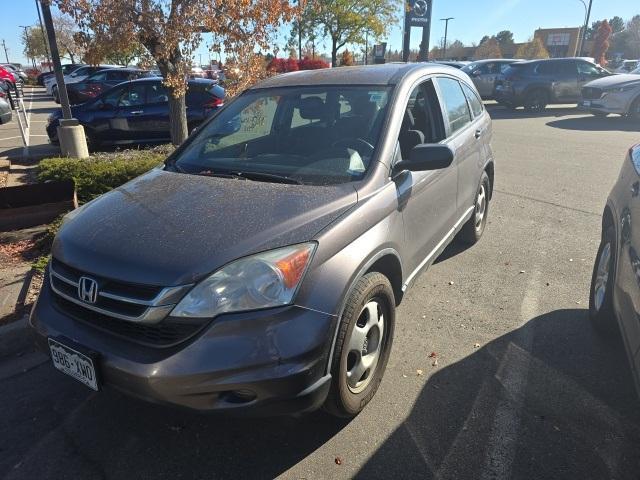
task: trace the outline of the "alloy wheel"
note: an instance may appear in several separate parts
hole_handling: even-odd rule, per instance
[[[482,227],[482,223],[484,219],[486,211],[486,192],[484,184],[482,184],[478,193],[476,201],[475,210],[475,227],[478,232]]]
[[[374,375],[381,353],[385,328],[383,308],[378,299],[374,299],[365,304],[352,331],[349,341],[346,362],[346,379],[349,390],[355,394],[362,392],[369,384]]]
[[[609,277],[611,258],[611,243],[606,243],[602,250],[598,264],[594,289],[594,296],[593,300],[596,311],[599,311],[603,305],[607,290]]]

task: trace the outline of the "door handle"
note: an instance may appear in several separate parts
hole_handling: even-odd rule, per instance
[[[475,135],[474,135],[476,139],[478,139],[482,136],[482,132],[483,133],[481,129],[477,129],[475,132]]]
[[[135,111],[129,112],[133,115],[138,115],[143,113],[143,110],[138,110],[140,111]]]

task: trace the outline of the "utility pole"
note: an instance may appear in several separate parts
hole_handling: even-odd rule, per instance
[[[40,0],[44,22],[50,47],[62,110],[63,117],[58,128],[58,135],[60,143],[60,147],[63,155],[79,158],[87,158],[89,155],[83,126],[79,124],[78,120],[73,118],[71,111],[57,44],[50,8],[50,4],[51,0]]]
[[[2,43],[4,50],[6,59],[6,63],[11,63],[9,62],[8,51],[5,42],[4,38],[2,41]]]
[[[445,21],[445,33],[444,37],[443,54],[443,60],[446,60],[447,40],[448,29],[448,25],[449,21],[454,19],[454,17],[449,17],[440,19],[441,21]]]
[[[365,49],[364,64],[367,65],[368,65],[368,47],[368,30],[367,28],[365,35]]]
[[[38,15],[41,32],[43,37],[43,41],[46,54],[47,62],[48,62],[49,70],[50,72],[52,69],[51,58],[49,52],[48,43],[46,37],[45,30],[42,21],[38,0],[35,0],[36,7]]]
[[[593,0],[589,0],[589,4],[584,26],[582,34],[582,40],[580,48],[579,56],[582,56],[582,52],[584,51],[584,48],[586,40],[586,35],[589,22],[592,5]]]

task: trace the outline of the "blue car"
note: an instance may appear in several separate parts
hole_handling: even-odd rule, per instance
[[[93,100],[71,107],[72,115],[84,126],[89,149],[94,150],[100,146],[130,144],[161,143],[170,141],[169,114],[168,97],[169,93],[162,83],[162,77],[140,79],[122,83],[101,94]],[[223,105],[225,92],[215,81],[204,79],[188,80],[188,88],[186,98],[188,127],[190,132]],[[57,128],[63,113],[59,110],[50,115],[46,129],[51,143],[58,143]]]

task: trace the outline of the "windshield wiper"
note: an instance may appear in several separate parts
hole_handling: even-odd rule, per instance
[[[263,181],[270,181],[276,183],[281,183],[303,185],[302,181],[287,176],[263,172],[247,171],[236,171],[227,173],[246,178],[250,180]]]

